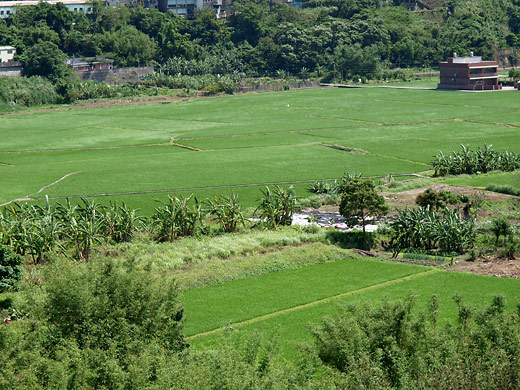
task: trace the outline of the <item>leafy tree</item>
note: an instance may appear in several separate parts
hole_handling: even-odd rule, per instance
[[[59,49],[57,45],[51,42],[42,42],[28,48],[21,57],[24,65],[24,70],[27,76],[39,75],[46,77],[53,81],[63,78],[69,71],[65,62],[67,58],[65,54]]]
[[[134,26],[127,25],[118,30],[97,35],[98,44],[102,51],[109,57],[113,57],[117,66],[136,66],[148,64],[155,56],[157,43],[147,35],[137,30]]]
[[[364,179],[354,178],[346,183],[342,194],[340,206],[339,210],[341,215],[346,218],[348,226],[353,227],[358,224],[362,224],[363,238],[363,248],[366,249],[366,234],[366,225],[370,218],[378,215],[385,214],[388,210],[383,197],[377,194],[374,182],[370,179]]]
[[[257,44],[260,38],[264,35],[266,27],[265,22],[267,11],[265,7],[260,4],[256,4],[252,2],[242,4],[237,2],[234,6],[235,11],[228,19],[229,24],[234,30],[232,38],[235,43],[246,41],[253,45]]]

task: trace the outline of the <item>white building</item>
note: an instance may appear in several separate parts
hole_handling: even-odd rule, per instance
[[[63,3],[70,11],[77,12],[81,12],[87,14],[92,13],[93,9],[93,2],[86,0],[48,0],[44,2],[54,5],[58,3]],[[0,1],[0,19],[4,19],[8,18],[11,14],[15,13],[19,7],[27,6],[36,5],[40,3],[40,1],[29,0],[27,1]]]
[[[16,54],[16,50],[14,47],[10,46],[0,46],[0,62],[2,63],[6,62],[11,61],[14,59],[14,55]]]

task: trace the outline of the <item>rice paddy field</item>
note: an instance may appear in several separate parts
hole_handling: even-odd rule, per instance
[[[369,88],[351,89],[314,89],[173,101],[168,104],[147,104],[26,113],[0,116],[0,176],[2,180],[0,204],[22,198],[72,198],[104,195],[97,200],[122,200],[146,213],[152,212],[157,203],[173,193],[195,194],[202,198],[233,190],[239,193],[243,203],[252,206],[260,196],[260,185],[267,183],[293,183],[299,195],[305,195],[306,181],[341,177],[345,172],[360,172],[367,176],[423,172],[429,169],[429,161],[440,151],[448,153],[459,148],[461,143],[476,147],[488,142],[497,150],[520,152],[520,94],[516,91],[484,93]]]
[[[248,278],[188,291],[184,295],[186,321],[185,332],[191,345],[198,349],[216,348],[225,338],[239,338],[257,333],[279,340],[282,354],[289,359],[293,357],[299,344],[312,342],[310,326],[321,322],[322,317],[337,315],[339,306],[351,304],[364,304],[377,305],[386,299],[393,301],[406,298],[410,294],[416,295],[418,310],[424,310],[432,295],[438,296],[441,321],[454,323],[457,317],[457,306],[453,298],[457,294],[468,304],[478,307],[489,304],[495,295],[505,296],[508,310],[514,310],[520,296],[520,281],[445,271],[424,267],[357,258],[351,258],[323,264],[311,265],[301,269],[290,270]]]
[[[422,173],[430,169],[429,161],[441,151],[447,154],[465,144],[475,148],[488,143],[498,150],[520,153],[520,92],[479,93],[371,88],[347,89],[323,88],[173,101],[167,104],[149,104],[70,109],[0,115],[0,205],[21,199],[31,200],[91,197],[104,202],[119,200],[148,214],[170,194],[196,194],[200,199],[235,190],[245,206],[254,206],[263,185],[276,183],[295,186],[298,195],[304,196],[309,181],[340,178],[347,172],[359,172],[366,176],[377,176]],[[338,312],[338,306],[352,304],[377,304],[385,299],[394,300],[416,293],[419,311],[434,294],[440,298],[440,317],[443,322],[455,321],[458,308],[452,297],[458,293],[469,304],[481,306],[497,295],[505,296],[508,310],[514,310],[520,298],[520,281],[516,280],[445,271],[440,269],[360,257],[356,252],[338,247],[326,239],[326,234],[288,227],[274,231],[253,230],[232,235],[184,239],[174,243],[133,242],[119,245],[112,255],[154,272],[174,277],[184,291],[182,299],[185,307],[185,336],[194,349],[216,348],[224,338],[238,338],[259,332],[269,338],[280,339],[281,354],[291,361],[299,344],[313,342],[309,327]],[[490,183],[520,187],[519,172],[441,178],[442,183],[484,188]]]

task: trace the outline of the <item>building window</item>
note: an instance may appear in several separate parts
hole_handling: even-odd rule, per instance
[[[92,8],[90,7],[86,10],[89,12],[93,11],[92,10]]]
[[[0,11],[0,15],[4,15],[4,11],[2,11],[4,10]]]
[[[74,8],[74,11],[77,12],[77,8]]]
[[[9,15],[10,13],[9,9],[8,11],[7,9],[6,14]]]
[[[9,54],[12,54],[14,52],[12,51],[14,50],[11,49],[7,50],[8,55]]]

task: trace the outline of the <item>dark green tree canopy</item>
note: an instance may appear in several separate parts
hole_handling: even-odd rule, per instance
[[[51,42],[42,42],[30,47],[26,50],[21,58],[24,65],[24,73],[29,76],[38,75],[46,77],[54,81],[64,77],[67,74],[68,70],[66,63],[67,56],[63,53],[55,43]]]
[[[341,197],[341,201],[339,210],[341,215],[346,218],[346,222],[348,226],[353,227],[357,225],[361,225],[363,230],[363,245],[366,249],[366,232],[365,227],[370,217],[375,217],[384,214],[388,211],[384,198],[377,193],[374,182],[370,179],[353,178],[346,183]]]

